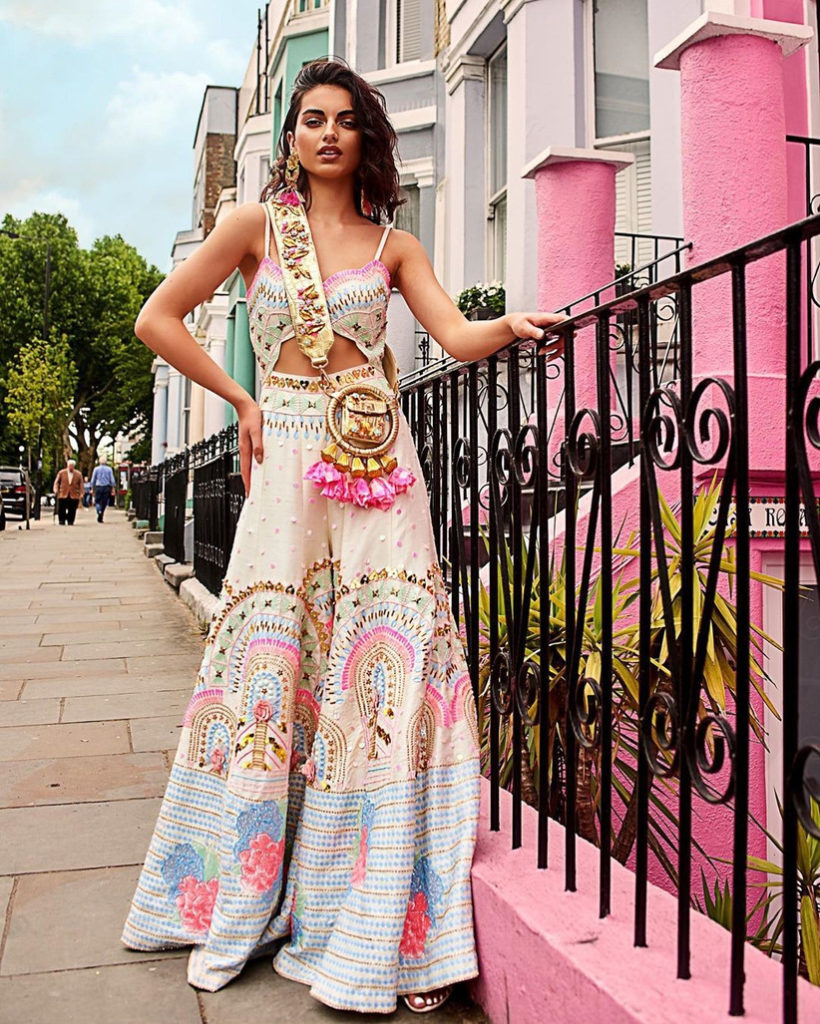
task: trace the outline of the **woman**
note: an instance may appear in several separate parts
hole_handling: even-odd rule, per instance
[[[136,322],[137,336],[181,372],[230,402],[237,411],[241,470],[247,498],[160,816],[123,936],[126,946],[144,951],[190,944],[189,982],[215,991],[239,973],[247,960],[280,945],[273,964],[281,975],[309,984],[313,995],[329,1006],[363,1012],[392,1012],[399,993],[417,1013],[441,1006],[454,983],[477,974],[469,880],[478,804],[478,759],[475,710],[465,661],[437,562],[425,488],[407,424],[396,411],[385,374],[385,321],[391,286],[399,290],[422,325],[458,360],[482,358],[519,337],[543,339],[543,328],[562,318],[545,313],[509,314],[495,321],[468,323],[439,285],[420,242],[407,233],[377,226],[399,206],[394,135],[380,94],[340,61],[317,61],[301,69],[280,138],[281,157],[264,203],[242,205],[153,293]],[[259,404],[207,357],[182,321],[238,267],[245,280],[252,338],[264,383]],[[326,415],[330,403],[354,385],[351,426],[393,424],[392,449],[356,469],[335,446]],[[316,300],[314,330],[332,338],[332,349],[318,353],[306,345],[301,302]],[[309,265],[327,302],[324,327],[321,297],[300,276]]]

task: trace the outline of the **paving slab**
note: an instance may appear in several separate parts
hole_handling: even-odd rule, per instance
[[[141,869],[136,866],[116,867],[25,876],[19,879],[0,969],[0,975],[4,976],[73,969],[157,959],[157,953],[139,953],[126,949],[119,939]],[[185,955],[186,950],[178,950],[176,956]]]
[[[11,678],[7,679],[0,679],[0,702],[9,702],[16,701],[23,688],[23,682],[16,678]]]
[[[52,661],[37,663],[26,663],[0,664],[0,680],[15,679],[19,681],[25,681],[38,679],[57,678],[68,681],[87,672],[90,668],[74,663],[63,663]],[[124,658],[109,658],[97,662],[94,666],[94,671],[106,673],[127,671],[127,666]],[[62,648],[50,648],[43,650],[60,652]]]
[[[188,635],[177,621],[169,621],[167,614],[156,621],[136,620],[132,622],[125,622],[121,619],[104,620],[98,624],[91,624],[84,622],[80,628],[67,631],[57,631],[46,632],[41,625],[38,630],[43,634],[40,643],[40,647],[104,643],[120,645],[122,641],[178,641],[180,637]],[[189,633],[192,639],[199,639],[199,631],[192,628]],[[125,656],[117,649],[117,656]],[[67,660],[69,656],[65,655],[63,660]]]
[[[113,657],[122,657],[139,660],[150,656],[156,658],[168,656],[180,656],[188,651],[195,657],[201,657],[202,644],[199,638],[188,638],[184,634],[162,639],[116,640],[112,642],[94,643],[74,643],[65,645],[62,649],[62,661],[67,662],[103,659]],[[49,652],[52,648],[41,648]]]
[[[195,681],[195,677],[201,663],[204,644],[200,643],[198,652],[176,655],[141,657],[126,657],[128,671],[136,675],[155,675],[160,682],[164,677],[187,671],[192,672],[191,679],[192,686]]]
[[[0,811],[0,875],[58,871],[97,867],[140,864],[143,860],[158,816],[161,801],[155,798],[108,802],[4,809]]]
[[[159,717],[176,715],[179,719],[187,706],[193,690],[193,684],[177,690],[136,692],[124,694],[70,697],[65,700],[61,722],[86,722]],[[0,706],[0,721],[2,721],[2,706]]]
[[[0,729],[0,762],[39,759],[47,754],[52,758],[65,758],[83,756],[125,753],[130,751],[130,746],[127,725],[123,722],[106,721],[89,723],[74,723],[6,728]]]
[[[152,751],[176,749],[180,733],[181,714],[153,718],[135,719],[130,724],[132,746],[134,751]]]
[[[25,699],[0,702],[0,732],[4,727],[49,724],[58,723],[60,716],[60,699],[54,698],[29,700]]]
[[[185,959],[175,958],[141,963],[4,978],[0,979],[0,1024],[90,1024],[98,1021],[119,1024],[201,1024],[196,992],[186,984]]]
[[[168,768],[162,752],[111,755],[19,761],[5,766],[0,776],[0,807],[18,807],[110,801],[162,796],[167,782]]]
[[[146,675],[129,673],[122,669],[116,672],[98,673],[98,664],[79,674],[72,672],[70,678],[42,679],[27,680],[23,689],[23,696],[27,699],[53,697],[68,697],[145,692],[155,692],[188,688],[193,693],[198,666],[192,669],[188,664],[185,671],[167,674],[161,673]],[[15,694],[4,699],[14,700],[22,685],[16,683],[16,691],[9,682],[9,692]]]
[[[41,648],[33,644],[26,642],[22,651],[16,648],[0,651],[0,666],[14,665],[23,674],[22,670],[27,665],[45,662],[56,662],[60,660],[61,654],[61,648]]]

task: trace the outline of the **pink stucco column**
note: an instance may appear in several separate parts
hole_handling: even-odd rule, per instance
[[[804,44],[812,33],[803,26],[707,12],[656,58],[656,66],[680,71],[684,234],[693,245],[687,260],[694,265],[784,227],[789,221],[786,158],[786,125],[782,58]],[[775,256],[750,267],[747,276],[747,354],[749,370],[749,407],[757,412],[750,423],[752,472],[782,469],[783,447],[781,434],[770,427],[783,419],[785,285],[783,259]],[[732,309],[729,276],[694,289],[694,367],[696,376],[732,376]]]
[[[631,153],[549,147],[525,168],[522,177],[535,179],[538,226],[538,309],[555,311],[610,282],[614,279],[615,177],[618,170],[634,162]],[[595,362],[595,330],[586,328],[576,338],[576,407],[597,407]],[[557,400],[563,384],[563,379],[549,388]],[[578,310],[593,307],[594,300],[579,305]],[[556,424],[556,434],[563,436],[560,424]]]
[[[812,36],[806,27],[707,11],[656,57],[656,66],[680,71],[682,153],[682,192],[685,239],[693,244],[688,263],[697,264],[757,239],[789,224],[784,83],[784,56],[794,52]],[[749,433],[748,444],[752,493],[782,494],[785,442],[785,270],[783,256],[774,256],[748,267],[746,279]],[[695,377],[718,376],[733,382],[733,320],[730,276],[695,286],[693,294],[693,352]],[[723,810],[699,805],[694,835],[709,853],[719,855],[731,847],[731,821]],[[750,754],[750,811],[758,822],[767,822],[763,747],[753,743]],[[751,621],[765,628],[762,587],[751,584]],[[757,830],[751,830],[749,853],[766,857],[765,842]],[[759,566],[759,542],[752,541],[752,566]],[[755,708],[762,719],[762,703],[755,698]]]

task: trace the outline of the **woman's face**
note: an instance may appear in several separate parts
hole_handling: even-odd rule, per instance
[[[289,133],[290,147],[295,147],[302,165],[309,174],[327,178],[338,178],[352,175],[358,167],[361,157],[361,134],[349,91],[336,85],[322,85],[312,89],[304,95],[297,120],[295,134]]]

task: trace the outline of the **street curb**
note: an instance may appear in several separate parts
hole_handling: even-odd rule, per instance
[[[186,605],[193,613],[202,629],[207,629],[210,625],[219,602],[217,597],[213,594],[194,576],[180,583],[179,590],[179,596]]]

